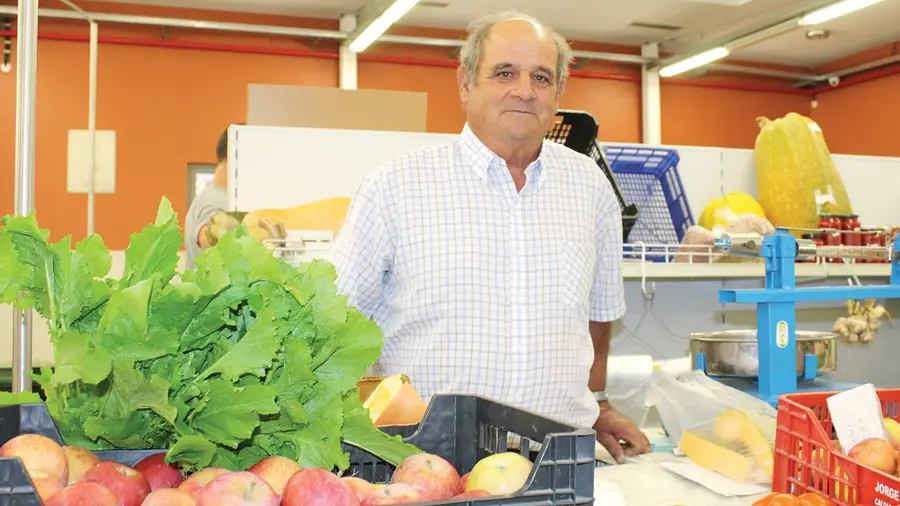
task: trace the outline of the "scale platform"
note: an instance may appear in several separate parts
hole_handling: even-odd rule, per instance
[[[762,289],[720,289],[719,304],[754,304],[757,308],[758,380],[743,379],[732,385],[725,378],[719,379],[776,407],[780,395],[798,392],[842,391],[854,388],[855,384],[830,381],[827,376],[811,377],[798,376],[796,330],[796,307],[798,303],[878,299],[900,299],[900,241],[894,241],[890,247],[823,246],[806,239],[799,240],[786,229],[779,228],[772,234],[763,236],[755,233],[739,234],[728,234],[716,239],[716,247],[730,255],[763,258],[765,262],[765,283]],[[892,264],[890,281],[887,285],[873,286],[841,286],[797,287],[795,275],[797,258],[804,259],[832,258],[888,261]],[[816,371],[815,362],[809,362],[804,370]],[[842,234],[841,230],[827,230],[828,233]]]
[[[860,386],[860,384],[830,380],[822,377],[818,377],[812,380],[797,381],[795,393],[824,392],[833,391],[835,392],[849,390]],[[778,395],[766,396],[760,393],[757,381],[742,378],[710,377],[721,383],[736,389],[760,399],[777,409],[778,405]]]

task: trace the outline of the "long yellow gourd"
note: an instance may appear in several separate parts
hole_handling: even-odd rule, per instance
[[[832,160],[821,129],[813,120],[796,113],[788,113],[785,117],[774,120],[759,118],[760,131],[757,137],[754,151],[757,176],[757,186],[758,200],[770,222],[775,226],[803,228],[816,228],[818,223],[817,197],[831,196],[834,202],[824,208],[825,212],[844,214],[852,214],[852,208],[843,182]]]

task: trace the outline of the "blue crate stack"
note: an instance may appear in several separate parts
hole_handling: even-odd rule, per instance
[[[637,205],[640,215],[629,237],[629,243],[662,244],[673,245],[681,243],[689,227],[693,225],[694,221],[678,170],[680,158],[676,150],[644,146],[605,146],[604,150],[611,169],[626,200]],[[655,254],[645,257],[651,261],[669,261],[673,255]],[[634,249],[635,253],[626,253],[627,258],[641,258],[640,249]]]

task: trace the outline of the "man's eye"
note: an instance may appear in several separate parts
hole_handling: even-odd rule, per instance
[[[498,73],[498,76],[506,78],[508,78],[512,76],[512,72],[508,71],[502,71]]]

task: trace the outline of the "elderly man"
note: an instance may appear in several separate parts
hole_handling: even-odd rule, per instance
[[[565,88],[572,53],[565,40],[538,21],[520,13],[498,13],[475,22],[461,52],[457,83],[468,120],[457,141],[406,153],[372,172],[361,183],[343,228],[329,256],[339,273],[338,286],[353,304],[382,327],[385,340],[383,352],[375,367],[377,375],[407,374],[424,397],[439,393],[468,393],[492,398],[579,426],[595,428],[598,439],[618,461],[651,448],[645,435],[606,402],[605,386],[611,322],[625,314],[621,265],[622,215],[610,184],[594,161],[559,144],[544,141]]]

